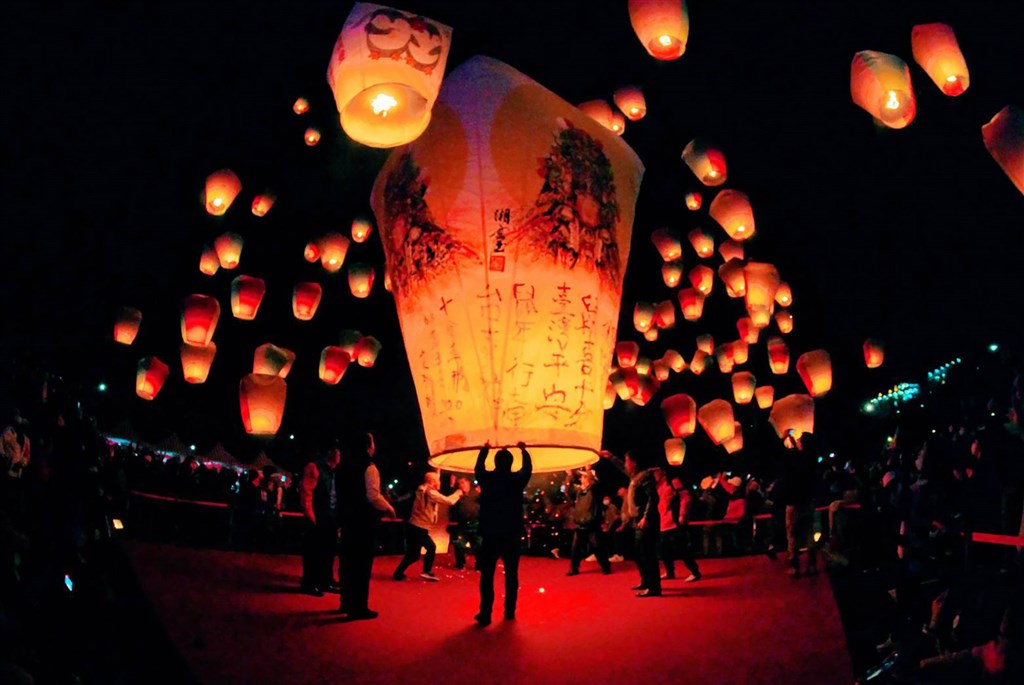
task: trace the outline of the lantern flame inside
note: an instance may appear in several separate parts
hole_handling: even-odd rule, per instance
[[[371,100],[370,105],[374,114],[385,118],[391,110],[398,105],[398,101],[391,95],[387,93],[379,93]]]

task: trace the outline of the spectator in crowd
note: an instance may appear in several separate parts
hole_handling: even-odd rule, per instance
[[[657,552],[661,525],[658,507],[658,495],[654,477],[639,453],[627,452],[624,461],[625,472],[630,478],[624,509],[633,522],[635,533],[634,549],[641,582],[632,589],[638,590],[637,597],[661,597],[661,582],[659,573]]]
[[[602,523],[602,500],[596,490],[596,477],[592,470],[585,469],[580,472],[578,484],[573,481],[573,471],[567,471],[568,477],[566,481],[568,499],[571,503],[571,517],[574,527],[570,559],[570,568],[566,575],[573,576],[578,575],[581,561],[585,558],[588,548],[594,555],[602,571],[605,575],[612,573],[608,553],[599,534]]]
[[[397,581],[405,580],[405,572],[409,566],[420,558],[420,549],[424,548],[426,552],[420,577],[427,581],[436,582],[440,579],[432,572],[436,551],[436,545],[430,535],[430,529],[437,524],[440,505],[451,506],[458,502],[462,495],[461,489],[447,496],[440,493],[440,475],[435,471],[430,471],[425,474],[423,481],[416,491],[410,518],[405,522],[405,554],[393,573],[393,579]]]
[[[334,563],[338,542],[338,489],[334,478],[341,459],[341,449],[335,444],[324,455],[308,464],[304,469],[301,488],[302,506],[306,524],[302,562],[302,573],[301,590],[318,598],[326,591],[334,591],[339,589],[334,580]]]
[[[455,569],[460,570],[466,567],[466,553],[468,548],[476,555],[479,548],[479,487],[475,487],[468,477],[457,478],[452,474],[452,479],[460,496],[458,500],[450,509],[450,543],[455,559]],[[477,569],[475,561],[473,569]]]

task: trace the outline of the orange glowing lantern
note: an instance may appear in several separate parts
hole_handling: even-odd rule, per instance
[[[688,234],[688,238],[698,256],[702,258],[710,258],[714,253],[714,241],[712,237],[698,228],[693,230]]]
[[[751,402],[753,398],[756,385],[756,378],[751,372],[738,372],[733,374],[732,379],[732,384],[734,399],[737,404],[747,404]]]
[[[234,269],[239,265],[241,253],[244,246],[244,241],[242,237],[237,234],[231,232],[227,232],[215,238],[214,245],[216,255],[221,268],[228,269]]]
[[[614,92],[613,99],[616,105],[625,117],[631,121],[637,121],[643,118],[646,114],[647,108],[644,96],[640,88],[633,86],[626,86],[618,89]]]
[[[318,243],[319,254],[319,258],[324,269],[331,273],[335,273],[341,269],[344,263],[350,243],[349,239],[338,233],[331,232],[324,236]]]
[[[747,310],[750,320],[755,327],[762,328],[766,327],[771,321],[771,306],[748,306]]]
[[[668,380],[670,376],[671,370],[667,364],[663,359],[658,360],[654,360],[651,365],[651,372],[660,383]]]
[[[866,111],[885,126],[897,129],[904,128],[912,122],[916,113],[916,104],[909,69],[904,61],[894,55],[873,51],[862,51],[855,54],[851,66],[851,93],[853,102]]]
[[[611,130],[615,133],[620,136],[624,134],[625,128],[625,119],[621,114],[617,113],[613,113]]]
[[[337,346],[328,346],[323,349],[320,360],[319,371],[319,378],[324,382],[331,385],[335,385],[339,383],[348,367],[350,363],[350,359],[349,354]]]
[[[793,329],[793,315],[787,310],[780,310],[775,313],[775,320],[779,330],[781,333],[786,334],[790,333]]]
[[[677,232],[671,229],[663,229],[654,230],[651,235],[651,239],[665,263],[679,260],[682,255],[682,248],[679,236]]]
[[[735,298],[744,297],[746,293],[746,281],[744,271],[744,264],[741,260],[733,258],[721,265],[718,270],[719,277],[725,285],[727,294],[730,298]]]
[[[637,331],[642,333],[648,331],[652,326],[654,322],[655,308],[653,303],[645,302],[637,302],[634,308],[634,312],[633,316],[634,326]]]
[[[643,332],[644,338],[649,342],[654,342],[658,340],[659,334],[659,328],[652,326],[651,328]]]
[[[736,365],[743,365],[749,360],[749,346],[745,341],[741,340],[730,342],[730,351],[732,359]]]
[[[798,440],[806,433],[814,433],[814,400],[807,394],[791,394],[774,402],[769,420],[780,439],[791,433]]]
[[[449,470],[472,471],[480,445],[508,446],[521,440],[531,447],[535,472],[556,471],[593,462],[601,446],[605,365],[613,351],[636,197],[642,166],[633,151],[617,136],[525,76],[494,60],[474,57],[446,78],[434,121],[417,141],[394,152],[376,179],[373,202],[404,339],[418,394],[431,465]],[[650,376],[642,384],[634,368],[616,371],[628,388],[631,379],[641,400],[658,382]],[[552,345],[575,363],[551,367]],[[565,396],[549,394],[553,385],[578,388]],[[480,212],[480,207],[515,207],[513,212]],[[567,311],[587,326],[565,325]]]
[[[231,306],[233,315],[237,318],[243,320],[254,320],[266,290],[264,279],[241,275],[232,280],[231,291]]]
[[[671,349],[667,349],[662,358],[662,359],[669,368],[673,371],[679,373],[685,370],[686,366],[685,360],[677,350]]]
[[[321,138],[321,133],[316,127],[311,127],[306,129],[303,136],[305,144],[310,147],[315,146],[318,144]]]
[[[671,466],[678,466],[683,464],[685,457],[685,443],[682,438],[671,438],[664,442],[665,455],[667,463]]]
[[[681,311],[685,320],[690,321],[698,321],[702,315],[705,296],[693,288],[687,288],[679,290],[678,297]]]
[[[666,300],[659,303],[655,306],[654,321],[656,327],[665,330],[674,328],[676,321],[675,306],[672,300]]]
[[[184,342],[180,348],[180,356],[184,380],[191,384],[201,384],[206,382],[216,353],[216,344],[211,342],[208,346],[192,345]]]
[[[867,339],[863,345],[863,350],[865,362],[867,368],[878,368],[883,364],[884,358],[884,346],[881,341],[873,339]]]
[[[693,398],[685,394],[675,394],[664,399],[660,405],[669,429],[674,437],[686,437],[695,433],[697,418],[697,407]]]
[[[731,347],[729,343],[719,346],[715,353],[716,363],[720,371],[725,374],[732,372],[735,364],[732,355]]]
[[[702,265],[696,265],[689,273],[688,278],[694,288],[706,296],[711,293],[714,281],[714,271],[709,267]]]
[[[316,241],[311,241],[304,247],[304,259],[308,262],[312,263],[316,261],[320,258],[320,247]]]
[[[351,230],[352,240],[357,243],[362,243],[366,241],[372,231],[372,225],[369,220],[362,218],[355,218],[352,223]]]
[[[212,297],[198,294],[194,294],[186,297],[183,301],[181,311],[181,330],[183,341],[190,344],[201,346],[205,346],[210,344],[220,316],[220,306],[218,301]]]
[[[142,318],[142,314],[140,310],[132,307],[122,307],[118,312],[114,325],[114,332],[113,334],[115,342],[126,345],[131,345],[135,340],[139,330]]]
[[[609,379],[606,385],[605,393],[603,399],[603,407],[605,410],[609,410],[613,408],[616,396],[616,389]]]
[[[236,174],[229,169],[223,169],[208,176],[206,180],[203,200],[207,212],[214,216],[221,216],[226,212],[241,190],[242,185]]]
[[[705,185],[711,187],[719,186],[726,182],[727,174],[726,160],[724,154],[710,143],[696,137],[688,143],[682,152],[682,159],[701,182]]]
[[[719,253],[725,263],[735,259],[741,262],[744,258],[744,247],[742,243],[731,240],[726,240],[721,243],[719,247]]]
[[[739,422],[734,422],[734,433],[733,437],[724,441],[722,445],[727,453],[730,454],[737,452],[743,448],[743,440],[742,427]]]
[[[663,263],[662,268],[662,275],[664,284],[669,287],[676,287],[679,285],[683,271],[683,266],[681,261],[673,261]]]
[[[276,202],[276,196],[271,193],[264,193],[255,196],[252,203],[251,208],[252,214],[258,217],[264,217],[270,210]]]
[[[361,263],[355,263],[350,266],[348,272],[348,279],[350,291],[355,298],[364,299],[370,296],[375,275],[374,267]]]
[[[322,296],[322,288],[319,283],[311,282],[298,282],[294,287],[292,300],[293,314],[297,320],[307,321],[311,320],[314,316],[319,306]]]
[[[373,367],[379,354],[382,349],[382,343],[373,336],[365,336],[360,340],[355,349],[356,353],[356,359],[359,365],[363,367],[369,368]]]
[[[746,344],[756,344],[759,337],[760,329],[753,325],[752,320],[748,317],[737,320],[737,330],[740,337]]]
[[[687,208],[691,211],[696,211],[700,209],[702,205],[702,195],[698,192],[688,192],[685,196],[685,203]]]
[[[309,109],[309,103],[304,97],[298,97],[293,104],[293,112],[297,115],[301,115],[306,113]]]
[[[652,57],[661,60],[673,60],[679,58],[685,51],[689,29],[689,18],[684,0],[629,0],[628,7],[632,26],[643,46]]]
[[[755,226],[753,214],[747,195],[739,191],[729,189],[720,191],[710,205],[709,214],[722,227],[732,240],[739,242],[747,240],[755,233]]]
[[[649,358],[642,356],[638,356],[635,368],[638,374],[642,376],[649,375],[652,362]]]
[[[244,376],[240,383],[239,391],[241,418],[246,432],[255,435],[274,435],[280,428],[286,401],[287,387],[285,380],[281,376],[255,373]]]
[[[341,332],[339,339],[339,345],[353,360],[356,356],[356,348],[364,336],[359,330],[346,329]]]
[[[716,399],[700,407],[697,414],[698,421],[713,443],[719,445],[735,436],[735,423],[732,405],[727,401],[720,399]]]
[[[959,96],[969,87],[969,74],[966,62],[960,49],[955,35],[951,27],[941,23],[914,25],[911,36],[912,50],[915,60],[942,91],[947,96]]]
[[[987,150],[1011,180],[1020,192],[1024,193],[1024,110],[1014,106],[1006,106],[982,127],[983,140]]]
[[[638,389],[630,399],[636,404],[640,406],[645,406],[656,393],[660,387],[656,379],[648,375],[640,375],[638,381]]]
[[[296,357],[295,353],[290,350],[266,343],[256,348],[254,355],[253,373],[263,375],[276,375],[286,379],[290,371]]]
[[[706,367],[708,354],[698,349],[691,360],[689,367],[691,371],[694,375],[701,375]]]
[[[781,282],[779,285],[775,295],[775,302],[781,306],[786,307],[790,306],[793,302],[791,288],[786,282]]]
[[[778,271],[772,264],[755,262],[748,262],[744,267],[745,289],[745,302],[754,324],[762,327],[767,324],[767,317],[762,325],[754,317],[753,309],[767,310],[769,318],[774,305],[774,299],[780,283]]]
[[[598,99],[585,102],[579,104],[578,108],[585,114],[601,125],[609,130],[614,131],[614,117],[612,109],[606,101]]]
[[[770,367],[773,373],[777,375],[782,375],[787,373],[789,369],[790,357],[789,349],[781,338],[776,337],[768,338],[767,347]]]
[[[830,356],[827,351],[819,349],[802,354],[797,361],[797,371],[812,397],[818,397],[827,393],[832,388],[832,368]]]
[[[754,391],[755,398],[759,408],[766,409],[772,406],[774,398],[774,388],[771,386],[758,386]]]
[[[169,375],[169,367],[155,356],[142,358],[138,363],[136,381],[136,395],[145,400],[153,400],[158,395]]]
[[[212,246],[206,246],[201,255],[199,267],[201,273],[208,275],[212,275],[216,274],[220,267],[220,263],[215,250]]]
[[[713,353],[715,348],[713,336],[707,334],[697,336],[696,343],[697,349],[704,353],[709,355]]]
[[[635,369],[615,369],[609,376],[609,381],[612,385],[619,398],[623,400],[628,400],[633,396],[633,391],[626,378],[627,372],[632,371],[635,375]]]

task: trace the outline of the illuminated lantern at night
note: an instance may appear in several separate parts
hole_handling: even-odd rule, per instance
[[[768,339],[767,344],[767,348],[770,366],[773,373],[777,375],[782,375],[787,373],[789,369],[790,357],[789,349],[781,338],[773,337]]]
[[[535,472],[559,471],[593,462],[601,448],[606,363],[612,356],[642,163],[622,139],[522,74],[495,60],[479,57],[467,61],[446,78],[431,125],[417,141],[392,153],[376,180],[372,200],[420,407],[431,465],[449,470],[472,471],[480,445],[511,446],[522,440],[530,447]],[[619,370],[628,388],[631,374],[641,399],[658,381]]]
[[[308,262],[312,263],[316,261],[320,258],[320,247],[316,241],[311,241],[304,247],[304,259]]]
[[[733,437],[723,441],[722,445],[727,453],[730,454],[737,452],[743,448],[743,440],[742,427],[739,422],[734,422],[734,432]]]
[[[667,463],[671,466],[678,466],[683,464],[685,457],[685,443],[682,438],[671,438],[664,442],[665,455]]]
[[[702,315],[705,296],[698,291],[692,288],[687,288],[679,290],[678,297],[681,311],[685,320],[690,321],[698,321]]]
[[[685,370],[686,366],[685,360],[677,350],[669,349],[665,351],[662,359],[669,368],[673,371],[679,373]]]
[[[653,326],[643,333],[645,340],[651,342],[656,342],[659,336],[659,328]]]
[[[746,280],[744,270],[744,264],[741,260],[733,258],[721,265],[718,270],[719,277],[725,285],[727,294],[730,298],[735,298],[744,297],[746,293]]]
[[[781,306],[786,307],[790,306],[792,303],[792,293],[789,285],[782,281],[779,285],[775,295],[775,302]]]
[[[451,29],[425,17],[369,3],[356,3],[346,19],[333,51],[327,74],[339,114],[342,128],[352,140],[371,147],[388,148],[415,141],[428,126],[444,73],[451,40]]]
[[[210,344],[220,316],[220,306],[218,301],[212,297],[198,294],[194,294],[186,297],[183,301],[181,311],[181,330],[183,342],[200,346],[205,346]]]
[[[681,261],[672,261],[663,263],[662,270],[663,281],[667,287],[677,287],[680,283],[683,271],[683,266]]]
[[[654,360],[651,365],[651,372],[660,383],[668,380],[670,376],[671,370],[665,361],[663,359],[659,360]]]
[[[317,244],[319,252],[319,258],[324,269],[331,273],[336,273],[341,269],[344,263],[350,243],[349,239],[338,233],[333,232],[327,234],[320,239]]]
[[[787,310],[780,310],[775,313],[775,320],[779,330],[781,333],[786,334],[790,333],[793,329],[793,315]]]
[[[350,363],[350,358],[348,354],[338,346],[327,346],[322,350],[319,367],[319,378],[324,382],[331,385],[336,385],[342,378]]]
[[[201,255],[199,268],[202,274],[213,276],[220,269],[220,263],[215,250],[212,246],[206,246]]]
[[[753,398],[756,385],[756,378],[751,372],[738,372],[733,374],[732,379],[732,384],[734,399],[737,404],[747,404],[751,402]]]
[[[854,103],[862,108],[887,127],[897,129],[903,128],[911,123],[916,113],[916,104],[909,69],[905,62],[895,55],[873,51],[862,51],[855,54],[851,66],[851,95]]]
[[[318,144],[321,138],[321,133],[316,127],[311,127],[306,129],[303,136],[305,144],[310,147],[315,146]]]
[[[339,346],[349,355],[351,359],[355,359],[357,352],[357,346],[364,336],[359,330],[346,329],[341,332],[339,339]]]
[[[966,62],[960,49],[955,34],[950,26],[940,23],[913,26],[911,40],[914,59],[945,95],[957,96],[963,93],[969,86],[969,74]]]
[[[169,367],[155,356],[142,358],[138,363],[136,381],[136,395],[145,400],[153,400],[158,395],[169,375]]]
[[[364,299],[370,296],[375,275],[375,272],[372,266],[361,263],[354,263],[349,267],[348,274],[348,279],[350,290],[353,296],[360,299]]]
[[[191,384],[200,384],[205,383],[208,377],[212,363],[216,354],[216,344],[211,342],[208,346],[192,345],[184,342],[180,348],[180,356],[184,380]]]
[[[771,321],[771,306],[748,306],[747,311],[750,319],[753,326],[760,328],[766,327]]]
[[[730,347],[731,358],[736,365],[743,365],[749,360],[749,346],[744,340],[738,340],[729,343]]]
[[[243,320],[254,320],[266,290],[264,279],[241,275],[232,280],[231,291],[231,306],[233,315],[237,318]]]
[[[625,128],[625,120],[623,116],[617,112],[613,112],[612,117],[612,123],[611,130],[619,136],[623,135]]]
[[[719,445],[733,437],[735,433],[735,423],[732,405],[727,401],[720,399],[716,399],[700,407],[697,414],[698,420],[701,426],[715,445]]]
[[[241,253],[244,246],[244,240],[238,234],[227,232],[217,237],[214,242],[214,248],[221,268],[228,269],[234,269],[239,265]]]
[[[1014,106],[1006,106],[982,127],[983,140],[987,150],[1011,180],[1020,192],[1024,193],[1024,110]]]
[[[754,317],[752,309],[756,308],[765,310],[770,314],[774,306],[774,299],[780,283],[778,271],[772,264],[755,262],[748,262],[744,267],[745,289],[745,303],[753,321]],[[767,324],[767,320],[760,324],[754,319],[754,324],[762,327]]]
[[[638,374],[642,376],[650,374],[651,360],[647,357],[639,356],[636,363],[635,368]]]
[[[637,392],[629,399],[639,406],[645,406],[657,392],[660,386],[656,379],[649,375],[639,375],[639,386]]]
[[[685,203],[687,208],[691,211],[696,211],[700,209],[702,205],[702,195],[698,192],[690,192],[685,194]]]
[[[627,381],[626,374],[631,369],[616,369],[609,374],[609,381],[612,385],[619,398],[625,401],[631,398],[634,392]],[[635,375],[635,368],[633,372]]]
[[[710,258],[714,253],[714,241],[712,237],[698,228],[693,230],[688,234],[688,238],[698,256],[702,258]]]
[[[581,103],[577,106],[582,112],[593,119],[598,123],[609,130],[613,130],[613,123],[614,119],[612,109],[606,101],[598,99]]]
[[[719,253],[726,264],[734,259],[741,263],[744,258],[744,247],[742,243],[731,240],[726,240],[721,243],[719,247]]]
[[[637,302],[634,308],[634,312],[633,316],[634,326],[637,331],[642,333],[648,331],[653,326],[655,310],[653,303],[645,302]]]
[[[807,394],[791,394],[774,402],[769,420],[780,439],[785,437],[791,429],[795,438],[799,439],[806,433],[814,433],[814,400]]]
[[[708,354],[698,349],[694,354],[689,366],[691,372],[695,375],[700,375],[705,370],[708,356]]]
[[[142,318],[142,314],[140,310],[132,307],[122,307],[118,312],[114,325],[114,330],[113,334],[115,342],[126,345],[130,345],[134,342],[139,330]]]
[[[295,100],[293,107],[293,112],[297,115],[301,115],[306,113],[309,109],[309,103],[304,97],[300,97]]]
[[[625,117],[631,121],[637,121],[641,119],[646,115],[647,109],[646,103],[641,89],[635,86],[626,86],[618,89],[614,92],[613,99],[616,105]]]
[[[357,243],[362,243],[366,241],[372,231],[372,225],[369,220],[362,218],[357,218],[352,221],[351,230],[352,240]]]
[[[297,320],[307,321],[313,318],[319,306],[322,296],[322,288],[319,283],[311,282],[298,282],[294,287],[292,300],[293,314]]]
[[[365,336],[360,340],[355,349],[356,353],[356,360],[360,366],[368,368],[373,367],[379,354],[382,349],[382,343],[373,336]]]
[[[715,187],[724,184],[727,178],[726,160],[724,154],[718,149],[706,141],[696,138],[688,143],[682,152],[682,158],[687,165],[699,180],[706,186]]]
[[[295,353],[290,350],[266,343],[256,348],[254,355],[253,374],[277,375],[285,379],[288,375],[296,357]]]
[[[665,263],[679,260],[682,255],[682,248],[679,236],[677,232],[671,229],[656,229],[651,234],[651,239]]]
[[[391,281],[390,275],[386,269],[386,265],[383,275],[383,286],[386,292],[390,293],[392,292]]]
[[[724,375],[732,372],[734,365],[734,361],[731,354],[731,349],[728,343],[720,346],[715,353],[716,363],[719,369]]]
[[[696,344],[697,349],[704,353],[709,355],[713,353],[715,348],[713,336],[706,334],[697,337]]]
[[[662,399],[661,408],[669,429],[674,437],[686,437],[695,433],[697,418],[697,407],[693,398],[685,394],[676,394]]]
[[[679,58],[685,52],[689,29],[689,18],[684,0],[629,0],[628,5],[631,23],[636,34],[643,46],[652,57],[661,60],[673,60]]]
[[[657,328],[664,330],[674,328],[676,323],[675,306],[672,300],[666,300],[659,303],[655,306],[655,310],[654,321]]]
[[[743,341],[748,344],[756,344],[759,337],[760,329],[754,326],[749,317],[738,319],[737,326],[738,334]]]
[[[754,391],[755,398],[759,408],[766,409],[772,406],[774,398],[774,388],[771,386],[758,386]]]
[[[203,200],[207,212],[214,216],[221,216],[226,212],[241,190],[242,186],[241,182],[235,173],[229,169],[223,169],[208,176],[206,180]]]
[[[613,408],[616,396],[616,390],[610,379],[606,385],[603,401],[603,409],[608,410]]]
[[[739,242],[744,241],[755,234],[755,226],[753,214],[747,195],[739,191],[729,189],[720,191],[709,206],[709,215],[722,227],[732,240]]]
[[[884,346],[882,342],[874,339],[867,339],[863,345],[863,350],[865,362],[867,368],[877,368],[881,366],[884,360]]]
[[[797,371],[812,397],[818,397],[827,393],[832,388],[832,368],[830,356],[827,351],[819,349],[802,354],[797,361]]]
[[[253,373],[242,378],[239,390],[241,418],[246,432],[253,435],[274,435],[280,429],[287,395],[287,384],[282,376]]]
[[[714,281],[714,271],[709,267],[702,265],[698,265],[689,271],[688,278],[694,288],[706,296],[711,293]]]
[[[252,214],[258,217],[264,217],[270,210],[276,202],[276,196],[270,193],[255,195],[251,207]]]

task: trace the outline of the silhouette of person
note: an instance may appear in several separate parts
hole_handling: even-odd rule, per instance
[[[513,453],[503,447],[494,454],[494,471],[486,471],[485,462],[491,447],[488,442],[480,449],[475,466],[475,476],[481,487],[479,521],[482,540],[477,562],[480,573],[480,610],[474,619],[482,626],[490,625],[494,598],[494,578],[498,558],[503,561],[505,576],[504,616],[507,621],[515,618],[518,590],[518,568],[520,552],[520,542],[523,532],[523,491],[532,475],[532,460],[523,441],[516,446],[521,450],[522,466],[518,472],[512,472]]]

